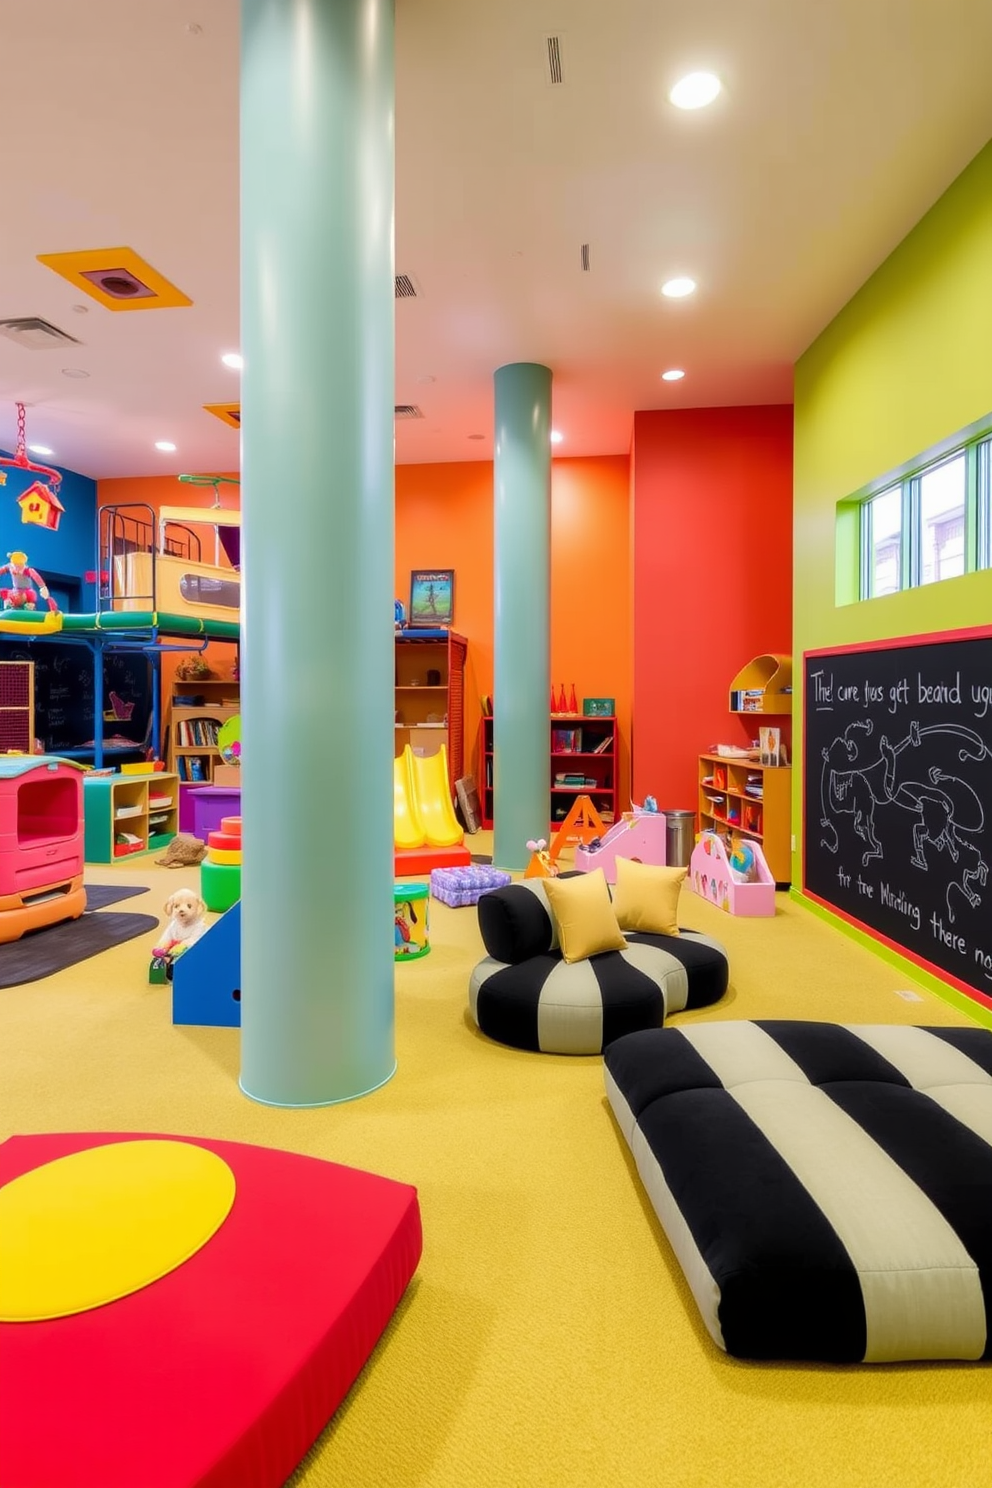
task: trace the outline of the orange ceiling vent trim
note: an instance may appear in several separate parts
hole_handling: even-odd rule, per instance
[[[131,248],[116,247],[63,253],[38,255],[38,261],[58,273],[77,289],[93,298],[111,311],[127,311],[190,306],[193,301],[148,264]]]
[[[230,426],[240,430],[241,426],[241,410],[239,402],[202,405],[205,410]]]

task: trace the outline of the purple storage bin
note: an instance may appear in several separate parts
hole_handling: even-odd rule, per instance
[[[467,867],[436,868],[431,871],[430,886],[432,896],[450,907],[462,907],[476,904],[483,893],[508,885],[511,881],[511,873],[484,865],[472,865]]]
[[[241,812],[241,787],[203,786],[188,792],[192,810],[192,820],[189,831],[206,843],[209,832],[220,830],[222,818],[229,816],[239,816]]]

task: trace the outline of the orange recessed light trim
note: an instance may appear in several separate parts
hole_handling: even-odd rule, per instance
[[[93,298],[112,311],[183,307],[193,304],[191,299],[149,265],[132,248],[117,247],[64,253],[38,255],[38,261],[57,272],[77,289]]]
[[[204,409],[230,426],[240,430],[241,426],[241,412],[240,403],[226,403],[203,405]]]

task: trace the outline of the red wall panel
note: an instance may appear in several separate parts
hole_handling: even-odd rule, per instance
[[[776,405],[636,413],[634,425],[631,515],[631,566],[634,610],[633,793],[636,801],[653,792],[662,807],[696,807],[696,756],[717,742],[744,743],[756,733],[755,723],[728,714],[728,691],[733,676],[751,657],[766,652],[791,653],[792,617],[792,407]]]

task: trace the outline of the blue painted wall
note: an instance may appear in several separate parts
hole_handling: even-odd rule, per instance
[[[84,574],[96,567],[97,486],[95,480],[56,466],[63,478],[58,494],[65,508],[57,532],[22,522],[17,500],[35,478],[31,473],[0,466],[7,474],[6,484],[0,486],[0,564],[7,562],[7,553],[20,549],[27,553],[29,564],[44,577],[60,606],[64,606],[68,590],[72,611],[92,612],[96,606],[96,585],[85,583]]]

